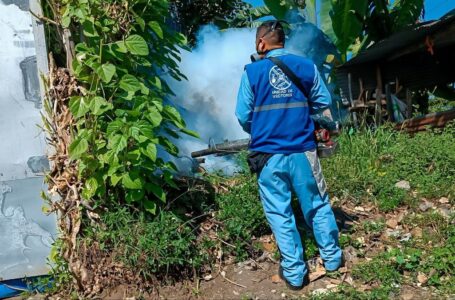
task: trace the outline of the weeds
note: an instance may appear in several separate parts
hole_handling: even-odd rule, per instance
[[[219,210],[217,217],[224,225],[221,237],[224,240],[229,241],[236,246],[235,249],[226,249],[235,255],[238,261],[244,260],[257,251],[252,245],[251,241],[254,236],[258,237],[262,235],[270,233],[270,230],[264,215],[261,202],[259,198],[255,176],[249,175],[244,175],[239,178],[239,183],[231,188],[229,192],[218,195],[216,199]]]
[[[112,258],[122,263],[127,267],[139,271],[144,279],[149,279],[155,276],[167,277],[168,273],[172,275],[189,273],[194,268],[198,268],[207,262],[207,258],[199,252],[196,243],[196,234],[188,221],[186,222],[172,212],[162,211],[154,218],[142,212],[132,213],[128,208],[120,208],[116,211],[105,213],[102,220],[106,227],[104,231],[96,228],[85,235],[92,243],[96,242],[104,252],[111,253]]]
[[[360,131],[353,135],[348,132],[343,133],[339,140],[341,147],[339,153],[332,158],[322,161],[324,172],[331,195],[341,198],[351,198],[358,203],[369,202],[375,202],[382,210],[387,211],[391,210],[402,204],[413,205],[413,197],[423,197],[432,198],[455,195],[455,145],[453,138],[455,131],[455,127],[452,123],[443,131],[436,130],[417,134],[413,136],[395,131],[387,127],[382,127],[374,131]],[[410,182],[411,188],[418,194],[412,195],[406,190],[395,188],[395,184],[402,179]]]
[[[385,227],[385,222],[383,218],[380,219],[376,221],[366,221],[362,223],[362,227],[365,232],[368,233],[379,233],[383,231]]]

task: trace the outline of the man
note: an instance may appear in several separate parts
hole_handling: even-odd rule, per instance
[[[277,21],[266,21],[257,29],[256,40],[256,50],[262,59],[246,66],[242,78],[237,100],[236,115],[243,129],[251,135],[250,152],[263,155],[261,161],[266,162],[257,175],[260,195],[266,217],[274,234],[281,254],[280,275],[290,289],[299,290],[309,283],[308,270],[303,259],[304,251],[291,206],[291,189],[296,193],[307,224],[312,229],[327,271],[336,271],[342,265],[342,254],[338,240],[338,230],[333,212],[330,205],[323,176],[317,155],[313,121],[309,114],[320,113],[331,118],[330,109],[331,97],[314,63],[305,58],[290,54],[284,49],[285,35],[282,25]],[[297,76],[305,90],[301,91],[276,64],[268,58],[275,57],[282,61]]]

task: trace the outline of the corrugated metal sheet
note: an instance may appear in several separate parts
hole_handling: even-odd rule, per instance
[[[360,53],[354,58],[342,65],[339,69],[347,68],[361,64],[369,63],[384,59],[407,46],[417,43],[423,43],[426,37],[433,34],[438,31],[447,29],[451,24],[455,23],[455,15],[448,16],[439,20],[435,20],[417,24],[409,28],[395,34],[386,39],[376,43],[366,50]]]
[[[410,30],[401,32],[377,44],[343,65],[337,69],[337,83],[341,90],[342,97],[346,100],[348,95],[348,74],[351,73],[352,83],[352,91],[354,100],[358,98],[360,91],[359,81],[361,77],[365,89],[374,91],[376,87],[376,67],[380,66],[383,83],[395,82],[397,78],[400,85],[409,88],[431,88],[439,84],[455,83],[455,15],[441,20],[427,22],[414,27]],[[428,39],[433,45],[430,49],[428,43],[424,42]]]
[[[42,63],[38,58],[35,45],[40,43],[35,43],[35,25],[28,7],[36,1],[12,0],[0,0],[0,60],[1,64],[0,81],[0,243],[0,298],[14,292],[14,279],[45,274],[50,270],[46,260],[50,253],[51,246],[56,235],[56,222],[55,215],[47,216],[42,213],[43,201],[40,196],[41,191],[47,190],[44,181],[44,172],[48,167],[46,156],[46,146],[44,133],[37,127],[41,122],[40,110],[41,106],[41,97],[38,68]]]

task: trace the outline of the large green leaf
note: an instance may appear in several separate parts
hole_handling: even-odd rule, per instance
[[[333,9],[330,14],[332,21],[332,26],[337,38],[336,44],[340,52],[345,56],[349,47],[361,34],[363,28],[363,24],[359,17],[365,17],[368,5],[368,0],[333,0]]]
[[[316,25],[318,25],[317,22],[317,15],[316,4],[316,0],[306,0],[305,3],[306,7],[305,8],[305,13],[307,18],[306,21]],[[331,2],[329,1],[321,1],[324,2]]]
[[[97,37],[99,36],[97,31],[95,27],[95,22],[93,17],[89,17],[91,18],[87,18],[83,23],[83,32],[85,37]]]
[[[116,186],[118,183],[122,178],[122,176],[116,173],[115,173],[111,175],[110,174],[111,184],[114,186]]]
[[[83,198],[87,199],[91,199],[96,193],[97,190],[99,186],[98,182],[95,177],[91,177],[85,181],[84,187],[82,193]]]
[[[154,215],[156,212],[157,204],[154,202],[146,199],[143,201],[146,211]]]
[[[130,128],[130,134],[131,136],[136,137],[140,134],[148,138],[149,139],[153,139],[155,136],[153,131],[154,127],[148,122],[144,120],[139,120],[131,125]]]
[[[181,129],[182,129],[185,127],[185,123],[181,117],[181,116],[177,109],[174,107],[167,105],[164,107],[163,114],[165,115],[171,120],[173,121],[174,125]]]
[[[119,119],[115,119],[115,120],[109,123],[107,127],[107,131],[106,132],[108,137],[110,137],[113,133],[117,133],[117,132],[121,131],[121,129],[126,125]]]
[[[159,144],[164,147],[165,150],[170,154],[174,156],[177,156],[179,152],[179,150],[170,140],[165,137],[159,137]]]
[[[318,19],[319,17],[318,25],[321,29],[330,39],[333,43],[335,43],[337,39],[337,38],[333,29],[332,20],[330,16],[330,14],[332,10],[332,1],[330,0],[324,0],[326,1],[321,1],[320,14],[319,12]]]
[[[113,64],[109,63],[107,63],[100,66],[96,69],[96,72],[103,82],[108,83],[112,80],[112,78],[116,72],[116,68]]]
[[[152,21],[148,23],[149,26],[157,36],[161,39],[163,39],[163,31],[158,22],[154,21]]]
[[[113,107],[113,105],[105,100],[105,99],[99,96],[95,96],[97,97],[92,98],[90,102],[90,108],[91,112],[95,115],[100,115],[107,111],[112,109]]]
[[[127,92],[133,92],[133,93],[141,89],[141,83],[135,76],[128,74],[127,74],[123,76],[120,82],[120,88]]]
[[[161,123],[162,121],[162,116],[159,110],[155,107],[151,107],[148,109],[149,113],[146,116],[149,121],[151,122],[154,127],[158,127]]]
[[[424,0],[395,0],[393,4],[391,15],[392,17],[393,31],[395,32],[405,27],[410,25],[415,24],[421,15],[424,8]]]
[[[155,196],[163,202],[167,201],[166,200],[166,195],[163,189],[159,186],[155,184],[151,183],[147,183],[146,187],[148,191],[152,192]]]
[[[200,136],[197,132],[184,128],[185,129],[180,130],[184,133],[188,135],[196,138],[200,138]]]
[[[143,147],[141,150],[142,153],[148,157],[153,161],[156,161],[157,155],[157,150],[156,145],[152,143],[148,143],[146,148],[144,149]]]
[[[285,0],[264,0],[264,2],[267,7],[275,18],[280,19],[285,19],[287,13],[291,7],[290,7],[289,3]]]
[[[90,109],[89,101],[88,101],[87,97],[83,96],[74,96],[70,98],[69,105],[70,110],[73,115],[77,118],[79,118],[85,115]]]
[[[143,56],[147,56],[149,54],[149,50],[148,45],[144,38],[142,36],[138,35],[135,34],[128,37],[125,41],[125,45],[131,54]]]
[[[108,148],[113,150],[114,153],[117,154],[121,151],[126,148],[127,144],[127,139],[122,135],[115,135],[109,139]]]
[[[87,152],[88,148],[88,142],[86,138],[84,137],[78,136],[70,145],[69,150],[69,154],[71,159],[75,160],[81,157],[81,155]]]
[[[142,189],[143,187],[143,183],[141,177],[135,172],[128,172],[130,173],[125,173],[122,178],[122,183],[125,188],[130,189]]]

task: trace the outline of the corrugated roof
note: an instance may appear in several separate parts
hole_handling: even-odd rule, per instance
[[[397,51],[416,42],[421,41],[427,36],[455,22],[455,15],[449,15],[438,20],[428,21],[414,25],[393,35],[388,38],[378,42],[362,52],[358,54],[358,55],[338,68],[345,68],[366,63],[370,63],[374,61],[380,60]]]

